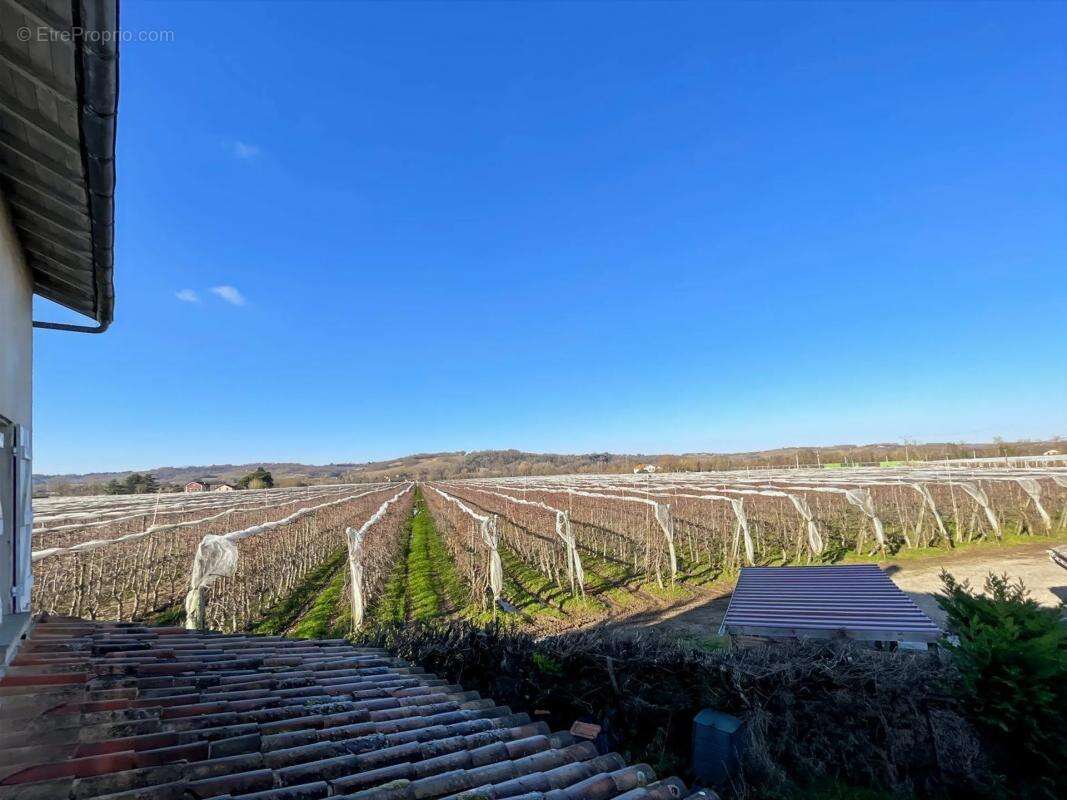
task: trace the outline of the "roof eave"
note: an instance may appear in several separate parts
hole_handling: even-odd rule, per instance
[[[79,94],[82,160],[89,204],[96,297],[94,317],[103,331],[112,323],[114,312],[114,212],[116,131],[118,96],[118,0],[74,0],[74,22],[89,34],[79,38],[75,64]]]

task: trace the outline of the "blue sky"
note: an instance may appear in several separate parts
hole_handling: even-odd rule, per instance
[[[115,325],[102,337],[36,332],[36,469],[57,472],[266,460],[355,461],[425,451],[511,447],[541,451],[729,451],[795,444],[1067,435],[1067,10],[1063,4],[848,5],[125,3],[124,29],[173,31],[172,43],[126,43],[121,53]],[[68,319],[66,312],[39,300],[37,317]]]

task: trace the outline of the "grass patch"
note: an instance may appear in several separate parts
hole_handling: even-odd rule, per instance
[[[724,565],[706,562],[695,562],[683,557],[679,557],[679,571],[678,575],[679,581],[691,585],[711,586],[724,583],[734,583],[739,573],[735,569],[731,570]]]
[[[299,638],[341,638],[348,634],[351,628],[351,611],[346,602],[344,593],[347,577],[345,567],[346,559],[341,564],[323,590],[316,595],[307,611],[291,629],[289,635]]]
[[[537,570],[530,567],[509,547],[500,544],[499,549],[504,577],[503,596],[522,613],[528,615],[546,615],[556,618],[565,618],[564,604],[570,597],[570,593],[564,590]]]
[[[344,568],[347,558],[347,551],[343,548],[310,573],[298,587],[288,596],[274,605],[260,620],[247,628],[250,632],[258,634],[278,635],[284,633],[296,623],[310,606],[314,605],[319,596],[340,572],[342,588],[344,577]]]
[[[407,620],[424,621],[465,611],[469,601],[469,590],[456,571],[454,563],[421,497],[417,495],[415,508],[416,512],[411,521],[411,533],[406,566],[406,589],[404,599],[404,612]]]
[[[952,549],[945,545],[916,548],[903,547],[896,552],[884,558],[880,553],[870,556],[852,551],[848,552],[840,559],[838,563],[863,563],[893,561],[919,561],[949,555],[956,556],[962,554],[988,552],[993,553],[1006,547],[1039,543],[1044,546],[1053,547],[1067,542],[1067,532],[1059,531],[1049,536],[1039,536],[1007,532],[1001,540],[989,538],[967,542],[955,542]]]
[[[185,622],[186,617],[184,605],[181,601],[172,605],[149,614],[146,618],[146,624],[158,626],[183,626]]]
[[[402,551],[381,595],[368,610],[367,622],[371,627],[417,621],[426,621],[453,615],[469,615],[467,587],[457,574],[452,559],[420,497],[416,496],[416,515],[409,520]],[[341,549],[316,569],[288,596],[274,605],[262,618],[248,629],[252,633],[276,635],[286,633],[297,638],[334,638],[348,635],[351,630],[351,612],[345,597],[347,578],[347,549]]]
[[[528,565],[512,550],[502,544],[499,549],[504,571],[504,597],[525,615],[542,615],[558,619],[584,616],[604,611],[605,604],[594,597],[594,591],[589,588],[590,580],[587,572],[587,596],[575,597],[568,588],[564,588],[538,570]]]
[[[639,575],[633,571],[629,564],[600,556],[591,551],[583,550],[580,554],[586,579],[585,586],[587,596],[600,599],[606,602],[611,601],[618,595],[629,595],[641,585],[643,576]]]
[[[408,613],[407,595],[408,569],[412,539],[412,526],[409,520],[406,525],[406,531],[400,557],[391,572],[381,597],[373,603],[368,615],[371,624],[381,625],[406,621]]]
[[[673,586],[665,579],[662,588],[656,583],[646,584],[640,588],[648,595],[667,601],[674,601],[687,599],[693,596],[692,592],[680,581]]]

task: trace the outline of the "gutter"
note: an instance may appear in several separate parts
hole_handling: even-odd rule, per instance
[[[68,324],[36,320],[32,320],[32,327],[38,329],[57,330],[82,333],[97,334],[105,332],[110,327],[111,319],[100,323],[96,326]]]

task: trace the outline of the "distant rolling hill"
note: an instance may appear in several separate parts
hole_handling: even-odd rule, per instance
[[[161,485],[181,486],[195,478],[218,482],[233,481],[261,466],[270,471],[279,485],[362,482],[385,480],[430,480],[454,478],[630,471],[637,464],[651,463],[667,470],[705,470],[759,467],[880,462],[985,456],[1041,454],[1052,449],[1067,453],[1067,443],[1058,438],[1040,441],[977,443],[889,443],[862,445],[845,444],[826,447],[791,447],[741,453],[637,454],[594,453],[586,454],[557,454],[504,450],[464,451],[414,454],[390,460],[312,465],[290,462],[270,462],[157,468],[148,470]],[[97,491],[110,480],[126,478],[132,471],[64,475],[34,475],[35,487],[39,493],[86,493]]]

